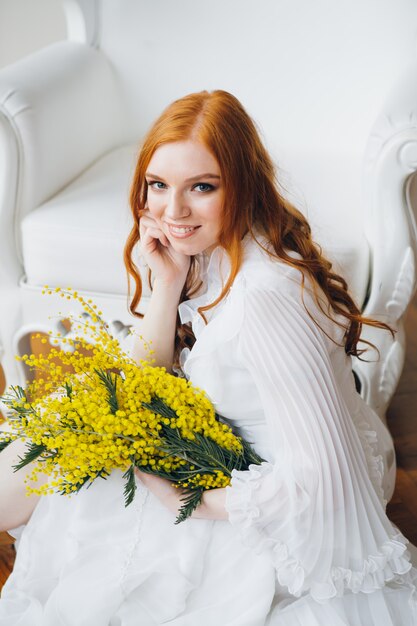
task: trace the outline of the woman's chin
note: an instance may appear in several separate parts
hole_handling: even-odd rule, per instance
[[[189,256],[194,256],[201,252],[201,246],[191,245],[185,242],[180,242],[177,240],[173,240],[170,238],[169,240],[172,247],[176,252]]]
[[[166,236],[174,250],[188,256],[195,256],[202,253],[209,254],[218,246],[218,242],[208,241],[204,241],[194,235],[195,236],[183,237],[176,237],[170,233],[165,235]]]

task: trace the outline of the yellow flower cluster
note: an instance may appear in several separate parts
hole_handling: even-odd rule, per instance
[[[210,489],[218,487],[222,487],[227,486],[230,482],[230,477],[226,475],[220,470],[215,470],[214,474],[202,474],[198,473],[193,476],[189,477],[186,481],[183,482],[182,486],[187,487],[202,487],[205,489]]]
[[[95,304],[68,288],[64,290],[57,288],[55,292],[66,298],[72,298],[80,303],[84,313],[78,318],[71,318],[72,329],[77,333],[70,339],[59,334],[50,337],[50,343],[69,343],[66,349],[53,348],[44,354],[32,354],[21,357],[27,366],[36,370],[37,375],[25,390],[13,389],[4,399],[11,410],[12,439],[21,438],[28,442],[29,450],[25,461],[38,460],[29,480],[36,479],[41,471],[51,478],[46,484],[27,490],[39,494],[59,492],[70,494],[98,476],[106,477],[115,467],[126,471],[131,466],[141,467],[172,480],[176,485],[188,489],[210,489],[229,485],[232,465],[225,464],[224,457],[241,459],[244,451],[240,438],[234,435],[230,427],[218,420],[212,404],[203,390],[193,387],[189,381],[169,374],[164,368],[152,366],[151,361],[141,361],[140,366],[123,352],[117,340],[111,336]],[[213,457],[213,450],[220,453],[210,466],[207,459]],[[209,452],[205,455],[204,447],[207,443]],[[49,294],[54,291],[45,288]],[[42,342],[48,342],[39,335]]]

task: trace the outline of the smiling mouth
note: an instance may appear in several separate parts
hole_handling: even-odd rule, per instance
[[[176,234],[184,234],[191,233],[201,227],[199,226],[186,226],[182,227],[178,226],[174,226],[170,224],[167,224],[169,229],[171,233]]]

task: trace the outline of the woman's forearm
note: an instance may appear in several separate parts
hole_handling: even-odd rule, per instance
[[[215,488],[217,489],[208,490],[204,492],[201,503],[193,513],[191,517],[197,519],[228,520],[228,513],[225,507],[226,499],[226,488]]]
[[[152,342],[149,348],[155,352],[149,357],[155,359],[154,365],[166,367],[167,371],[171,373],[173,360],[177,312],[183,284],[166,285],[155,281],[150,302],[139,329],[135,333],[134,343],[131,352],[132,357],[138,364],[141,359],[149,360],[148,350],[144,342]],[[139,335],[143,336],[141,340]]]

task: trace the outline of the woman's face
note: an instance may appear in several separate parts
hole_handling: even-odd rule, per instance
[[[219,165],[214,157],[201,142],[191,140],[163,144],[155,151],[149,163],[146,174],[147,189],[147,203],[150,214],[167,237],[174,249],[187,255],[193,255],[203,252],[209,252],[217,246],[222,212],[224,194]]]

